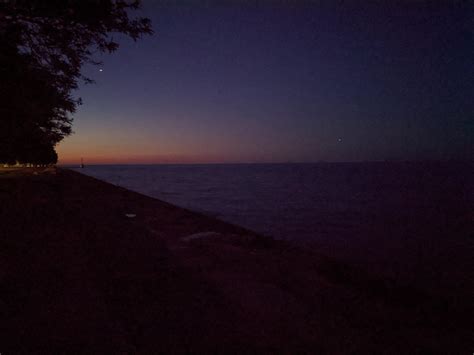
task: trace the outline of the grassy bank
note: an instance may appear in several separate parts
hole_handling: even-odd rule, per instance
[[[145,353],[161,351],[170,352],[307,352],[332,353],[470,353],[473,349],[472,319],[465,305],[454,305],[428,294],[372,277],[338,261],[261,236],[244,229],[68,170],[42,169],[0,169],[0,312],[1,353],[23,352],[112,353],[122,352]]]

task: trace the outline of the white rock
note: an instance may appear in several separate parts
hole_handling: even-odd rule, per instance
[[[213,237],[217,237],[221,236],[221,234],[216,232],[209,231],[207,232],[202,232],[189,235],[181,238],[181,240],[187,242],[192,240],[206,238]]]

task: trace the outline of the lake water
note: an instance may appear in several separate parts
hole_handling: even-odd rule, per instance
[[[326,254],[379,270],[394,277],[402,276],[405,281],[419,282],[420,274],[426,283],[462,288],[463,282],[474,281],[471,277],[474,266],[474,240],[471,228],[474,216],[472,164],[463,163],[410,163],[395,162],[387,163],[259,164],[165,165],[118,165],[88,166],[80,172],[168,202],[213,216],[276,238],[287,239],[316,248]]]

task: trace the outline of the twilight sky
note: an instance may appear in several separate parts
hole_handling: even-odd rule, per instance
[[[116,53],[102,57],[104,65],[84,67],[84,73],[97,81],[95,85],[82,85],[77,94],[85,101],[75,116],[74,135],[64,140],[57,148],[61,163],[77,163],[83,156],[86,163],[239,162],[298,162],[400,159],[472,159],[474,110],[473,100],[474,14],[472,2],[428,1],[383,2],[379,5],[360,5],[354,1],[336,2],[261,2],[190,1],[186,2],[144,0],[141,14],[152,19],[155,35],[138,41],[120,39],[121,46]]]

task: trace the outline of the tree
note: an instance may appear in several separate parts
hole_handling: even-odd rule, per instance
[[[129,12],[139,8],[140,0],[66,0],[62,1],[6,0],[0,2],[0,110],[0,161],[8,162],[19,161],[20,152],[30,145],[24,142],[35,142],[41,146],[46,143],[53,147],[62,139],[71,133],[72,115],[81,101],[73,97],[73,91],[77,89],[79,80],[89,83],[93,81],[81,75],[81,68],[85,62],[97,64],[93,59],[93,52],[114,52],[119,46],[111,37],[111,33],[122,33],[136,40],[143,34],[152,34],[150,19],[144,18],[129,18]]]
[[[63,107],[72,113],[75,109],[74,105],[65,106],[66,103],[59,92],[49,84],[48,73],[40,68],[34,68],[26,56],[18,54],[0,55],[0,71],[1,75],[0,88],[0,162],[13,163],[23,161],[27,163],[32,161],[25,160],[30,149],[34,153],[35,147],[34,142],[41,146],[48,144],[53,146],[71,132],[71,119],[65,115],[61,116],[56,113]]]

